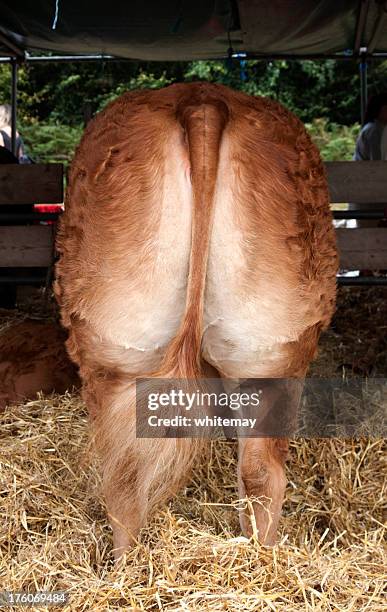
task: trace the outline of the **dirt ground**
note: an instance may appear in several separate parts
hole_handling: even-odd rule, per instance
[[[341,287],[338,292],[337,306],[336,313],[329,329],[321,338],[319,356],[310,369],[310,376],[360,376],[387,377],[387,287],[379,287]]]

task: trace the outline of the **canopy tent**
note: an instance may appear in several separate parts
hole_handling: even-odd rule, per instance
[[[67,0],[1,0],[0,5],[0,54],[24,57],[26,53],[46,51],[64,54],[78,54],[107,55],[123,58],[169,61],[220,58],[229,56],[231,50],[236,53],[245,53],[248,57],[287,56],[296,58],[355,57],[361,53],[372,55],[387,54],[387,0],[260,0],[142,0],[113,0],[107,1]]]
[[[387,0],[275,0],[146,0],[113,0],[107,1],[67,0],[1,0],[0,5],[0,61],[10,61],[12,65],[12,147],[15,151],[16,132],[17,64],[22,61],[48,61],[98,59],[128,59],[168,61],[223,58],[227,57],[311,59],[337,58],[342,59],[361,58],[361,112],[363,121],[367,96],[367,57],[387,57]]]
[[[194,0],[113,0],[109,2],[98,0],[16,0],[0,0],[0,61],[10,61],[12,68],[12,148],[16,150],[17,82],[17,66],[24,61],[84,61],[88,59],[115,59],[155,61],[183,61],[237,57],[272,59],[327,59],[358,60],[360,65],[362,121],[367,97],[367,59],[387,57],[387,0]],[[362,176],[355,167],[348,173],[345,167],[339,178],[339,185],[351,184],[356,177],[355,197],[348,200],[359,202],[359,186],[366,185],[365,202],[369,202],[367,189],[379,184],[368,167]],[[364,230],[362,234],[351,234],[349,244],[355,243],[355,252],[366,252],[371,262],[382,261],[379,268],[384,268],[384,260],[372,259],[380,255],[380,232],[364,238]],[[380,162],[378,178],[383,190],[382,199],[384,203],[385,162]],[[386,278],[363,277],[367,284],[386,284]],[[376,253],[370,248],[376,244]]]

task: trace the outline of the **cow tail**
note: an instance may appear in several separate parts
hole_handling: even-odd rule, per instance
[[[206,276],[214,209],[214,197],[222,134],[228,119],[228,109],[222,101],[215,99],[193,105],[186,102],[177,108],[177,118],[184,130],[189,151],[193,197],[191,245],[185,312],[177,334],[168,347],[158,377],[196,380],[201,374],[201,346],[203,327],[203,313]]]
[[[227,119],[227,107],[220,101],[192,100],[177,107],[177,118],[185,133],[190,159],[193,202],[190,258],[185,311],[177,334],[168,346],[159,370],[148,375],[148,381],[143,381],[141,388],[136,389],[136,400],[137,410],[144,405],[144,415],[148,414],[146,407],[149,392],[160,391],[174,379],[180,379],[178,385],[190,390],[203,383],[199,381],[201,374],[201,349],[204,296],[209,248],[214,209],[214,198],[221,138]],[[205,438],[173,438],[166,434],[159,439],[136,438],[136,468],[140,490],[141,505],[143,513],[149,515],[158,504],[172,496],[187,479],[194,461],[198,455],[202,456],[205,446]]]

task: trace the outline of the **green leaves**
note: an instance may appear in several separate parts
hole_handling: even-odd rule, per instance
[[[45,163],[52,162],[59,162],[67,165],[72,159],[75,149],[79,142],[82,132],[82,126],[72,127],[66,125],[35,122],[29,125],[21,126],[20,131],[23,136],[27,152],[35,162]]]
[[[223,84],[250,94],[268,96],[278,100],[293,111],[304,121],[326,160],[351,159],[357,134],[360,110],[359,77],[358,65],[351,61],[339,62],[331,60],[321,61],[249,60],[241,62],[236,58],[230,62],[225,60],[181,62],[137,62],[45,63],[26,64],[19,68],[18,98],[18,125],[31,156],[38,161],[69,161],[79,140],[85,119],[99,111],[109,102],[126,91],[141,88],[156,89],[175,82],[203,80]],[[370,93],[384,90],[387,79],[387,61],[375,62],[369,65]],[[2,64],[0,68],[0,102],[10,102],[11,80],[10,66]]]
[[[323,161],[330,161],[351,160],[354,154],[356,138],[360,130],[360,124],[355,124],[351,126],[339,125],[334,123],[330,123],[326,118],[314,119],[313,122],[306,124],[306,127],[318,149],[319,148]]]

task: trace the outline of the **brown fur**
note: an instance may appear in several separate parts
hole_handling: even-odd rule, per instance
[[[172,86],[163,90],[130,92],[112,103],[88,125],[72,166],[66,202],[57,243],[61,256],[57,268],[56,296],[61,306],[63,324],[71,331],[67,349],[80,368],[84,397],[88,405],[102,463],[105,493],[114,533],[114,544],[117,556],[132,543],[153,507],[173,494],[185,479],[200,445],[196,440],[137,439],[135,432],[135,377],[186,378],[197,379],[205,375],[203,348],[203,320],[205,293],[211,240],[214,228],[214,187],[219,184],[220,143],[228,143],[232,171],[233,223],[241,239],[244,262],[238,277],[230,279],[238,286],[238,295],[247,301],[257,291],[277,287],[272,308],[284,330],[284,340],[277,329],[263,330],[277,336],[275,356],[265,347],[256,363],[246,351],[246,372],[236,371],[214,358],[213,365],[221,377],[303,377],[315,352],[320,331],[327,326],[334,309],[337,259],[324,170],[317,152],[301,123],[280,105],[269,100],[250,97],[216,85],[199,83]],[[176,184],[176,196],[167,200],[184,228],[184,167],[191,173],[193,198],[190,254],[186,277],[186,306],[180,311],[181,286],[176,280],[176,313],[167,320],[174,332],[166,346],[139,349],[125,344],[129,329],[134,335],[153,286],[162,274],[173,283],[181,270],[179,259],[172,261],[173,249],[181,248],[183,261],[186,247],[180,240],[181,227],[174,236],[171,223],[162,234],[164,208],[158,199]],[[286,454],[286,441],[252,439],[240,442],[239,480],[241,494],[271,497],[270,510],[255,507],[256,522],[262,541],[274,541],[285,485],[283,466]],[[123,310],[122,294],[128,295],[128,305],[141,295],[132,320]],[[163,239],[170,234],[172,241],[167,249],[169,269],[163,268]],[[245,515],[240,516],[243,530],[249,532]],[[160,318],[167,306],[159,304]],[[145,328],[150,338],[157,330]]]
[[[80,385],[76,369],[69,359],[65,348],[66,332],[57,324],[38,321],[30,319],[11,326],[3,331],[0,336],[0,410],[11,404],[29,399],[35,399],[39,391],[48,394],[53,392],[62,393]]]

